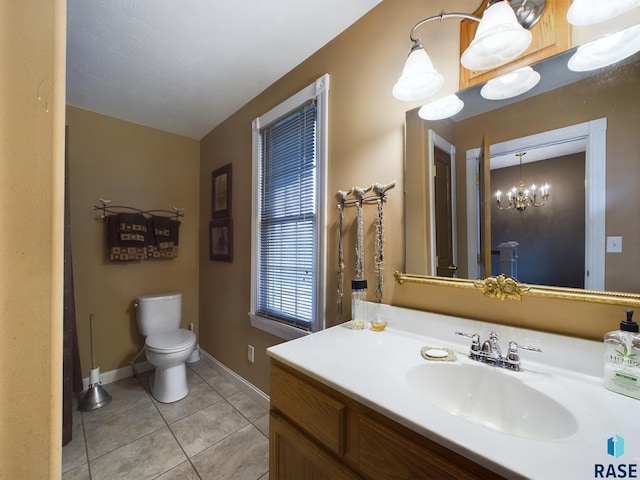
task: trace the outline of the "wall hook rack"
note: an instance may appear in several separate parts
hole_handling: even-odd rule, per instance
[[[339,190],[336,194],[336,198],[338,201],[338,208],[342,208],[354,206],[358,204],[376,204],[379,200],[386,201],[387,191],[395,187],[396,181],[394,180],[389,183],[384,185],[379,183],[373,183],[366,187],[361,187],[355,186],[347,190]],[[373,195],[366,195],[370,192],[373,192]]]
[[[106,219],[107,214],[113,214],[122,213],[122,210],[131,211],[144,214],[145,215],[157,215],[169,217],[181,223],[184,223],[181,219],[184,215],[184,208],[175,207],[171,210],[153,209],[155,210],[142,210],[134,207],[119,205],[111,205],[112,200],[101,198],[99,198],[100,205],[94,205],[92,209],[101,211],[100,217],[102,220]]]

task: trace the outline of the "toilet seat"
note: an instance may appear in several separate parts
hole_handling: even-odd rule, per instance
[[[146,347],[158,353],[171,353],[180,351],[193,346],[195,343],[196,338],[194,333],[185,329],[180,329],[168,332],[152,334],[147,336],[145,342]]]

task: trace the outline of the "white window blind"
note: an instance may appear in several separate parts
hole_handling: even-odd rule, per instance
[[[311,101],[281,119],[261,129],[261,180],[259,186],[258,271],[258,294],[257,313],[309,330],[312,324],[317,287],[315,274],[316,264],[316,135],[317,110],[315,101]]]
[[[324,75],[311,84],[253,121],[252,262],[251,308],[249,314],[252,326],[286,339],[292,339],[324,328],[326,292],[326,184],[329,75]]]

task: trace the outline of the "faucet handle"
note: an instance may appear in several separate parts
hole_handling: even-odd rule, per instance
[[[476,333],[472,334],[466,333],[467,332],[456,331],[455,334],[466,337],[472,339],[472,345],[477,343],[478,347],[480,343],[480,335]]]
[[[528,346],[519,345],[514,341],[509,341],[509,347],[508,352],[505,359],[505,367],[512,370],[518,371],[522,370],[520,362],[519,354],[518,349],[537,352],[543,352],[540,348]]]
[[[463,336],[472,339],[472,344],[471,344],[469,356],[473,359],[477,359],[480,355],[481,350],[480,341],[480,335],[476,333],[472,334],[467,333],[459,331],[456,331],[455,334]]]

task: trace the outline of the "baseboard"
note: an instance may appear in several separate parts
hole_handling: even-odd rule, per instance
[[[270,407],[270,397],[262,391],[232,370],[200,348],[200,353],[211,361],[218,372],[267,411]]]
[[[126,378],[133,376],[133,367],[131,365],[102,373],[100,373],[100,383],[104,385]],[[153,369],[153,366],[147,361],[136,363],[135,368],[137,373],[142,373]],[[83,380],[83,390],[85,390],[89,387],[90,377],[85,377]]]
[[[215,369],[226,379],[246,394],[263,408],[269,411],[270,400],[269,396],[242,377],[213,357],[200,347],[200,354],[210,360],[213,364]],[[100,383],[104,385],[126,378],[133,376],[133,366],[127,366],[121,368],[102,373],[100,375]],[[153,366],[147,361],[134,364],[137,373],[143,373],[153,369]],[[90,377],[85,377],[83,380],[83,391],[89,387]]]

